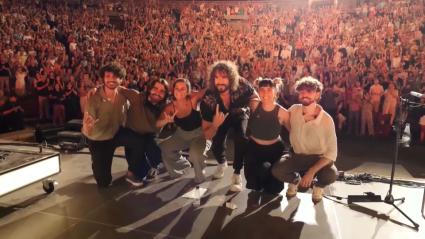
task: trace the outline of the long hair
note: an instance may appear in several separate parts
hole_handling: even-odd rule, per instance
[[[169,86],[168,82],[164,79],[160,78],[161,79],[156,79],[151,81],[148,83],[146,95],[148,96],[150,93],[152,89],[156,83],[159,83],[163,85],[165,89],[165,95],[163,101],[161,101],[161,103],[166,102],[169,96]]]
[[[236,64],[230,61],[221,60],[216,62],[210,67],[209,72],[209,81],[208,88],[213,91],[216,91],[215,84],[215,79],[217,75],[218,72],[223,73],[228,77],[229,81],[229,85],[230,91],[235,91],[238,89],[239,85],[239,80],[240,76],[238,70],[238,68]]]

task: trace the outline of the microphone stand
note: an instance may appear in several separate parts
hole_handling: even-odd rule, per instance
[[[373,193],[366,193],[366,195],[348,195],[348,204],[355,202],[383,202],[391,205],[395,208],[406,218],[414,225],[414,229],[418,230],[420,225],[415,222],[393,202],[400,201],[404,204],[405,197],[395,199],[392,194],[394,179],[395,169],[399,156],[399,147],[401,136],[401,131],[403,123],[402,115],[404,115],[406,109],[404,107],[405,104],[408,105],[410,100],[400,97],[399,110],[397,120],[396,130],[395,151],[392,164],[390,184],[389,190],[387,194],[383,200],[382,200],[380,195],[376,195]]]
[[[415,222],[394,203],[396,201],[400,201],[403,203],[405,199],[405,197],[400,198],[396,199],[394,197],[392,194],[393,184],[394,182],[395,166],[397,163],[399,156],[399,147],[401,139],[401,131],[403,123],[402,115],[404,114],[406,109],[404,107],[405,103],[408,107],[409,101],[406,99],[402,99],[404,98],[400,97],[399,109],[399,113],[397,119],[396,131],[395,150],[392,166],[390,184],[389,190],[384,200],[382,201],[384,202],[391,205],[395,208],[414,225],[415,228],[419,228],[419,224]]]

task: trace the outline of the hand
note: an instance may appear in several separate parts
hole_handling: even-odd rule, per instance
[[[84,115],[83,122],[82,133],[87,136],[90,135],[92,130],[95,125],[99,120],[100,119],[95,119],[87,112],[85,112]]]
[[[217,103],[216,107],[216,111],[214,116],[213,119],[212,123],[215,128],[217,129],[224,121],[228,115],[229,113],[224,114],[223,112],[219,111],[219,106]]]
[[[174,122],[174,117],[175,117],[177,113],[177,109],[174,113],[175,114],[166,114],[168,113],[164,112],[164,118],[165,124],[172,123]]]
[[[306,173],[301,179],[299,183],[299,186],[303,188],[308,188],[310,187],[312,183],[314,178],[314,174],[309,171],[306,172]]]

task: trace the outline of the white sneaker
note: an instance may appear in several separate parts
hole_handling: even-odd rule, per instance
[[[288,188],[286,192],[286,196],[288,197],[292,197],[296,196],[298,189],[298,182],[297,184],[289,183]]]
[[[323,194],[324,188],[316,186],[313,186],[312,199],[312,201],[316,203],[321,201],[323,197]]]
[[[232,184],[230,188],[230,191],[235,192],[241,192],[242,190],[242,179],[240,174],[233,174],[232,179]]]
[[[227,162],[223,163],[218,165],[216,170],[213,175],[213,176],[215,179],[219,179],[223,177],[224,176],[224,172],[227,167],[228,167]]]

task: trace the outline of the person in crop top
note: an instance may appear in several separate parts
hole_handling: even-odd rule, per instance
[[[251,114],[248,123],[247,133],[249,137],[248,148],[245,164],[245,168],[246,188],[258,191],[264,191],[273,194],[278,194],[284,187],[283,183],[272,176],[271,169],[274,163],[280,160],[284,152],[285,147],[280,135],[282,125],[288,127],[289,121],[289,115],[286,109],[276,103],[279,88],[273,80],[265,78],[259,81],[258,86],[258,91],[261,101],[255,101],[250,104]]]
[[[201,127],[202,119],[199,111],[196,110],[197,104],[202,97],[205,90],[197,92],[191,92],[191,84],[187,79],[179,78],[173,83],[173,100],[165,108],[156,125],[161,128],[171,123],[176,123],[177,129],[171,137],[160,144],[162,159],[165,167],[172,178],[178,177],[184,174],[184,169],[189,168],[191,165],[187,159],[179,158],[179,150],[189,149],[189,159],[193,164],[195,175],[195,182],[199,183],[205,181],[204,167],[205,169],[205,157],[203,154],[206,142]]]

